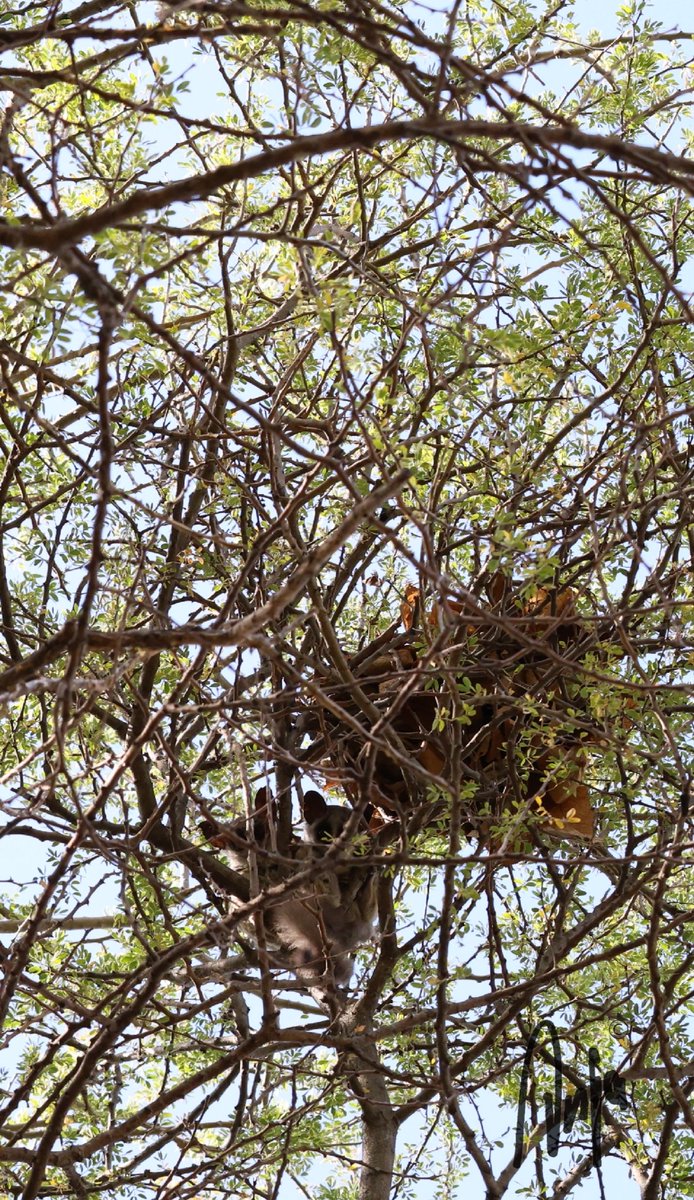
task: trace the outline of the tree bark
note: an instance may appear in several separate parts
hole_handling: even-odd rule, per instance
[[[353,1052],[348,1061],[348,1069],[354,1072],[350,1080],[351,1088],[360,1105],[362,1117],[362,1166],[359,1190],[359,1200],[389,1200],[391,1193],[396,1145],[397,1123],[376,1048],[368,1035],[362,1033],[352,1039]]]

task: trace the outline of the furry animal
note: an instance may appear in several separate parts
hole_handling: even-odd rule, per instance
[[[311,880],[299,884],[296,891],[263,909],[266,937],[299,979],[324,991],[341,991],[347,987],[352,975],[355,950],[371,938],[377,913],[376,898],[377,869],[359,864],[355,845],[348,841],[343,853],[330,857],[324,871],[316,871]],[[224,850],[232,866],[241,873],[248,875],[250,854],[255,853],[260,892],[289,880],[293,875],[319,864],[334,843],[344,836],[353,810],[327,804],[319,792],[307,792],[303,802],[306,839],[292,841],[285,856],[277,856],[274,836],[277,825],[277,809],[264,788],[256,796],[252,820],[240,818],[224,828],[206,820],[200,827],[213,845]],[[361,837],[370,837],[365,820],[361,820]]]

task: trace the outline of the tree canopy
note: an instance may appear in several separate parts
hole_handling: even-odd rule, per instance
[[[692,36],[635,0],[594,30],[564,1],[449,0],[447,5],[349,0],[207,0],[166,4],[89,0],[74,5],[28,1],[0,12],[0,371],[0,801],[3,817],[0,857],[0,1191],[9,1197],[265,1198],[596,1197],[617,1186],[640,1200],[694,1196],[694,955],[691,859],[694,486]],[[322,989],[287,956],[276,927],[315,886],[347,894],[354,906],[367,880],[378,911],[348,987]],[[300,806],[308,791],[354,811],[346,837],[312,850],[300,835]],[[273,828],[230,861],[214,847],[216,826],[251,837],[255,807]],[[522,1136],[516,1139],[517,1103],[527,1091]]]

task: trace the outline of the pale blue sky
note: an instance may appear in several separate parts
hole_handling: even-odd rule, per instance
[[[8,878],[27,891],[27,900],[33,887],[36,893],[35,877],[43,859],[41,848],[30,839],[14,837],[11,847],[0,841],[0,892],[5,891]],[[513,1127],[516,1114],[510,1109],[505,1110],[489,1095],[481,1104],[480,1111],[489,1134],[502,1140],[503,1147],[495,1152],[495,1167],[500,1168],[513,1155]],[[596,30],[608,37],[617,30],[617,5],[600,0],[579,0],[573,7],[575,18],[585,32]],[[206,75],[207,63],[203,58],[190,75],[191,91],[182,105],[187,113],[205,113],[216,103],[214,93],[217,85],[215,74]],[[649,6],[649,16],[658,20],[664,29],[680,29],[694,32],[694,3],[690,0],[664,0],[656,6]],[[615,1196],[621,1190],[627,1200],[638,1195],[636,1185],[630,1178],[626,1163],[610,1159],[604,1165],[605,1190],[608,1196]],[[572,1194],[582,1200],[599,1200],[600,1193],[596,1176],[591,1174]],[[563,1149],[557,1159],[545,1159],[545,1170],[549,1181],[555,1168],[562,1173],[569,1169],[570,1155]],[[483,1200],[484,1190],[474,1171],[464,1189],[465,1200]],[[96,892],[89,906],[89,911],[101,915],[109,900]],[[182,67],[181,48],[166,52],[176,71]],[[517,1188],[527,1185],[532,1172],[531,1163],[518,1175]],[[463,1101],[466,1116],[473,1125],[477,1125],[478,1117],[474,1109]],[[587,1057],[577,1065],[582,1072],[587,1072]],[[208,84],[213,93],[206,92],[206,78],[215,81]],[[283,1192],[282,1200],[289,1200],[290,1192]],[[450,4],[442,2],[440,8],[445,11]],[[419,1194],[424,1198],[428,1189],[422,1188]],[[403,1141],[408,1137],[406,1126],[403,1132]],[[114,890],[108,883],[104,891]],[[152,6],[142,4],[143,11]],[[602,1068],[606,1069],[612,1064],[604,1063]]]

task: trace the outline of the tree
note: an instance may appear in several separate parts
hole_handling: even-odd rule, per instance
[[[691,900],[692,414],[691,206],[689,35],[659,24],[640,2],[624,6],[608,36],[582,31],[565,5],[465,1],[443,6],[219,0],[160,6],[91,0],[75,5],[23,4],[2,15],[2,446],[0,600],[2,632],[3,963],[2,1193],[15,1197],[424,1196],[566,1196],[616,1181],[640,1200],[694,1195]],[[378,922],[346,996],[294,973],[272,934],[272,913],[332,871],[339,887],[350,870],[378,881]],[[370,832],[297,861],[298,795],[310,788],[371,814]],[[250,814],[259,788],[277,803],[276,843],[230,867],[203,829]],[[542,1139],[570,1110],[576,1118],[554,1160]],[[527,1086],[527,1115],[515,1165],[516,1102]],[[546,1020],[558,1029],[563,1100],[553,1096],[557,1049]]]

